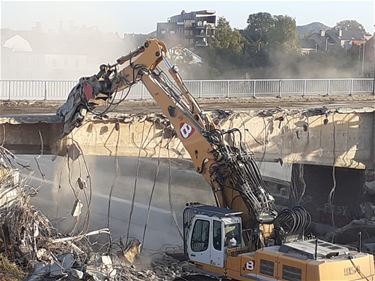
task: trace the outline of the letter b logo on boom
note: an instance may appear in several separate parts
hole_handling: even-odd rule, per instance
[[[183,138],[186,139],[190,137],[194,132],[195,129],[191,126],[188,124],[184,123],[180,123],[180,132]]]

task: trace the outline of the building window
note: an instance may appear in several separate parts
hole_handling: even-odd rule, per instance
[[[193,230],[191,242],[191,247],[192,251],[197,252],[202,252],[207,250],[209,242],[209,225],[210,225],[209,221],[203,220],[197,220],[195,223]]]
[[[260,273],[265,274],[263,275],[273,276],[274,274],[274,263],[273,261],[265,260],[261,259],[260,262]]]
[[[284,265],[283,266],[282,275],[282,279],[289,281],[301,281],[302,272],[300,268]]]
[[[222,235],[221,222],[219,221],[213,221],[213,245],[216,250],[221,251],[222,249]]]

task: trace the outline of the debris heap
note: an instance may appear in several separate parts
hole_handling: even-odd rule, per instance
[[[141,243],[132,241],[125,249],[116,249],[115,244],[104,243],[98,247],[97,236],[110,238],[110,229],[102,229],[73,236],[65,236],[54,227],[47,217],[34,207],[30,202],[30,198],[37,195],[36,191],[27,184],[27,179],[20,179],[19,174],[16,168],[18,164],[16,157],[0,145],[0,280],[27,280],[31,281],[46,280],[141,280],[172,280],[183,275],[182,263],[162,254],[153,259],[147,266],[142,265],[142,270],[138,270],[137,260],[133,265],[134,258],[140,254]],[[101,240],[111,241],[111,239],[99,239]]]

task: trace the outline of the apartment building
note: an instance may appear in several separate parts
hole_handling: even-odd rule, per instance
[[[180,44],[186,47],[191,47],[196,48],[208,46],[208,40],[215,35],[216,15],[216,11],[204,10],[199,11],[194,11],[187,13],[183,10],[180,14],[170,17],[167,22],[157,23],[157,37],[166,42],[171,46]]]

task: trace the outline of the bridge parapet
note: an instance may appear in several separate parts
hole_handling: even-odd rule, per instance
[[[342,79],[264,79],[242,80],[189,80],[185,81],[188,88],[196,98],[222,98],[235,97],[239,98],[260,97],[305,96],[332,95],[350,95],[374,93],[374,80],[363,78],[344,78]],[[77,81],[26,80],[0,80],[0,100],[66,100],[71,89],[76,85]],[[127,99],[143,100],[152,99],[142,82],[132,86]]]

